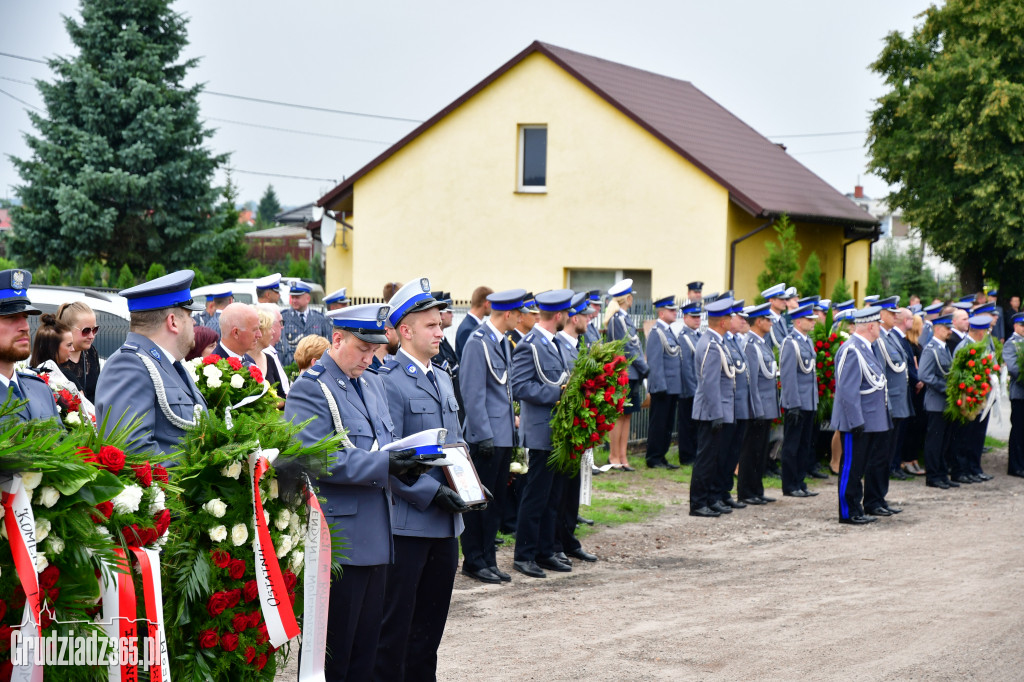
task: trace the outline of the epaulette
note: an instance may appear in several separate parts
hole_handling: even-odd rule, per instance
[[[389,366],[389,364],[384,364],[386,365],[382,365],[375,370],[371,370],[368,367],[367,371],[373,371],[379,375],[389,375],[393,367]]]
[[[478,330],[474,332],[473,336],[480,337],[482,338],[484,334],[483,331],[484,330]]]
[[[304,372],[303,375],[315,379],[321,375],[326,369],[322,365],[318,363],[314,363],[311,367]]]
[[[528,342],[532,343],[533,335],[534,337],[534,332],[531,331],[530,333],[525,336],[522,340]]]
[[[367,367],[364,371],[364,372],[368,372],[375,375],[379,373],[379,369],[376,369],[372,367]]]
[[[125,342],[118,351],[125,352],[134,353],[139,350],[139,346],[136,344],[128,342]]]

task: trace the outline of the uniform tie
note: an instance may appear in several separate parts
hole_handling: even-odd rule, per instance
[[[435,376],[432,370],[428,370],[426,374],[427,378],[429,379],[433,386],[438,396],[440,399],[440,393],[437,381]]]
[[[350,380],[350,382],[358,396],[365,406],[365,398],[364,398],[360,381],[358,378]]]
[[[10,389],[13,399],[18,400],[24,399],[24,396],[17,381],[13,377],[10,383]]]

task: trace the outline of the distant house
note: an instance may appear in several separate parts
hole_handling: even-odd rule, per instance
[[[772,223],[784,212],[796,223],[804,259],[814,250],[822,262],[822,294],[844,275],[857,295],[866,284],[871,240],[878,236],[878,221],[774,144],[720,106],[692,84],[536,41],[317,201],[337,224],[333,246],[326,247],[326,290],[347,286],[350,296],[376,295],[384,281],[405,281],[425,274],[457,298],[467,298],[474,287],[545,289],[566,286],[577,289],[605,288],[623,275],[632,277],[640,296],[684,295],[686,282],[704,280],[706,293],[734,288],[738,297],[753,299]]]
[[[289,256],[294,260],[306,260],[317,264],[322,257],[322,249],[319,239],[319,221],[313,221],[313,203],[283,211],[275,216],[275,227],[246,233],[246,238],[249,243],[249,256],[269,266]]]

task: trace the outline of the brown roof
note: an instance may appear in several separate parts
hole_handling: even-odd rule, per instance
[[[316,203],[322,206],[331,204],[349,192],[356,181],[525,58],[535,52],[543,54],[656,137],[729,190],[731,199],[751,214],[766,217],[785,212],[795,219],[865,226],[879,224],[876,219],[785,152],[689,83],[540,42],[534,43],[329,192]]]

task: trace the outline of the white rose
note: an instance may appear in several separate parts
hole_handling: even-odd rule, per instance
[[[289,527],[292,532],[302,534],[301,529],[300,521],[298,513],[293,513],[289,520]]]
[[[510,465],[510,473],[514,473],[517,474],[521,473],[522,465],[518,462],[512,462]]]
[[[279,496],[279,485],[277,479],[270,479],[269,488],[269,493],[268,495],[269,499],[277,499]]]
[[[234,526],[231,531],[231,537],[232,543],[236,546],[240,546],[245,543],[248,538],[248,532],[247,527],[243,524],[239,523]]]
[[[242,469],[241,465],[238,461],[234,461],[221,469],[221,474],[226,477],[232,478],[237,480],[239,477]]]
[[[64,541],[60,538],[54,535],[48,538],[47,543],[49,551],[54,554],[59,554],[63,552],[65,547]]]
[[[77,424],[81,424],[81,419],[79,414],[76,410],[75,412],[71,412],[65,417],[65,421],[69,424],[75,425]]]
[[[5,514],[5,508],[2,506],[0,506],[0,520],[2,520],[4,518]]]
[[[237,389],[241,389],[244,385],[244,378],[239,374],[233,374],[229,382],[231,387]]]
[[[134,484],[129,484],[112,500],[115,511],[119,513],[134,513],[138,511],[143,496],[145,491],[141,486]]]
[[[36,541],[39,542],[47,538],[52,527],[51,522],[47,519],[41,518],[36,520]]]
[[[211,364],[212,365],[205,365],[202,371],[204,376],[210,379],[219,379],[223,376],[223,372],[215,365]]]
[[[223,525],[219,525],[209,529],[208,534],[212,541],[217,542],[221,542],[227,538],[227,528]]]
[[[41,552],[37,552],[36,557],[36,565],[37,573],[41,573],[48,567],[49,563],[45,555]]]
[[[524,475],[528,473],[529,468],[527,465],[523,464],[521,466],[521,474]]]
[[[23,487],[27,490],[32,490],[40,484],[42,477],[42,473],[38,472],[24,472],[22,476]]]
[[[60,498],[60,493],[54,488],[50,486],[45,486],[39,490],[39,500],[41,504],[48,508],[52,508]]]
[[[151,490],[155,490],[149,508],[150,514],[155,514],[165,509],[165,502],[166,504],[165,494],[163,490],[155,486]]]
[[[213,378],[207,378],[207,386],[210,388],[216,388],[221,387],[222,383],[219,379]]]
[[[269,513],[265,508],[263,511],[264,519],[265,523],[269,525],[270,521],[270,517]]]
[[[97,534],[105,536],[109,536],[110,534],[109,530],[105,526],[99,525],[95,529]]]
[[[225,503],[217,497],[207,502],[203,507],[210,514],[217,518],[221,518],[225,515],[227,507]]]
[[[291,537],[287,535],[283,535],[279,541],[276,554],[279,559],[282,558],[292,550],[292,544]]]
[[[279,530],[283,530],[288,528],[291,515],[288,509],[282,509],[278,514],[275,523],[275,527]]]
[[[292,553],[291,558],[291,564],[293,572],[298,573],[301,568],[303,564],[304,558],[304,552],[296,550]]]
[[[303,545],[303,536],[296,534],[291,534],[290,536],[292,544],[292,549],[300,549]]]
[[[163,547],[167,543],[169,536],[169,530],[164,532],[164,534],[158,538],[155,542],[156,546]]]

